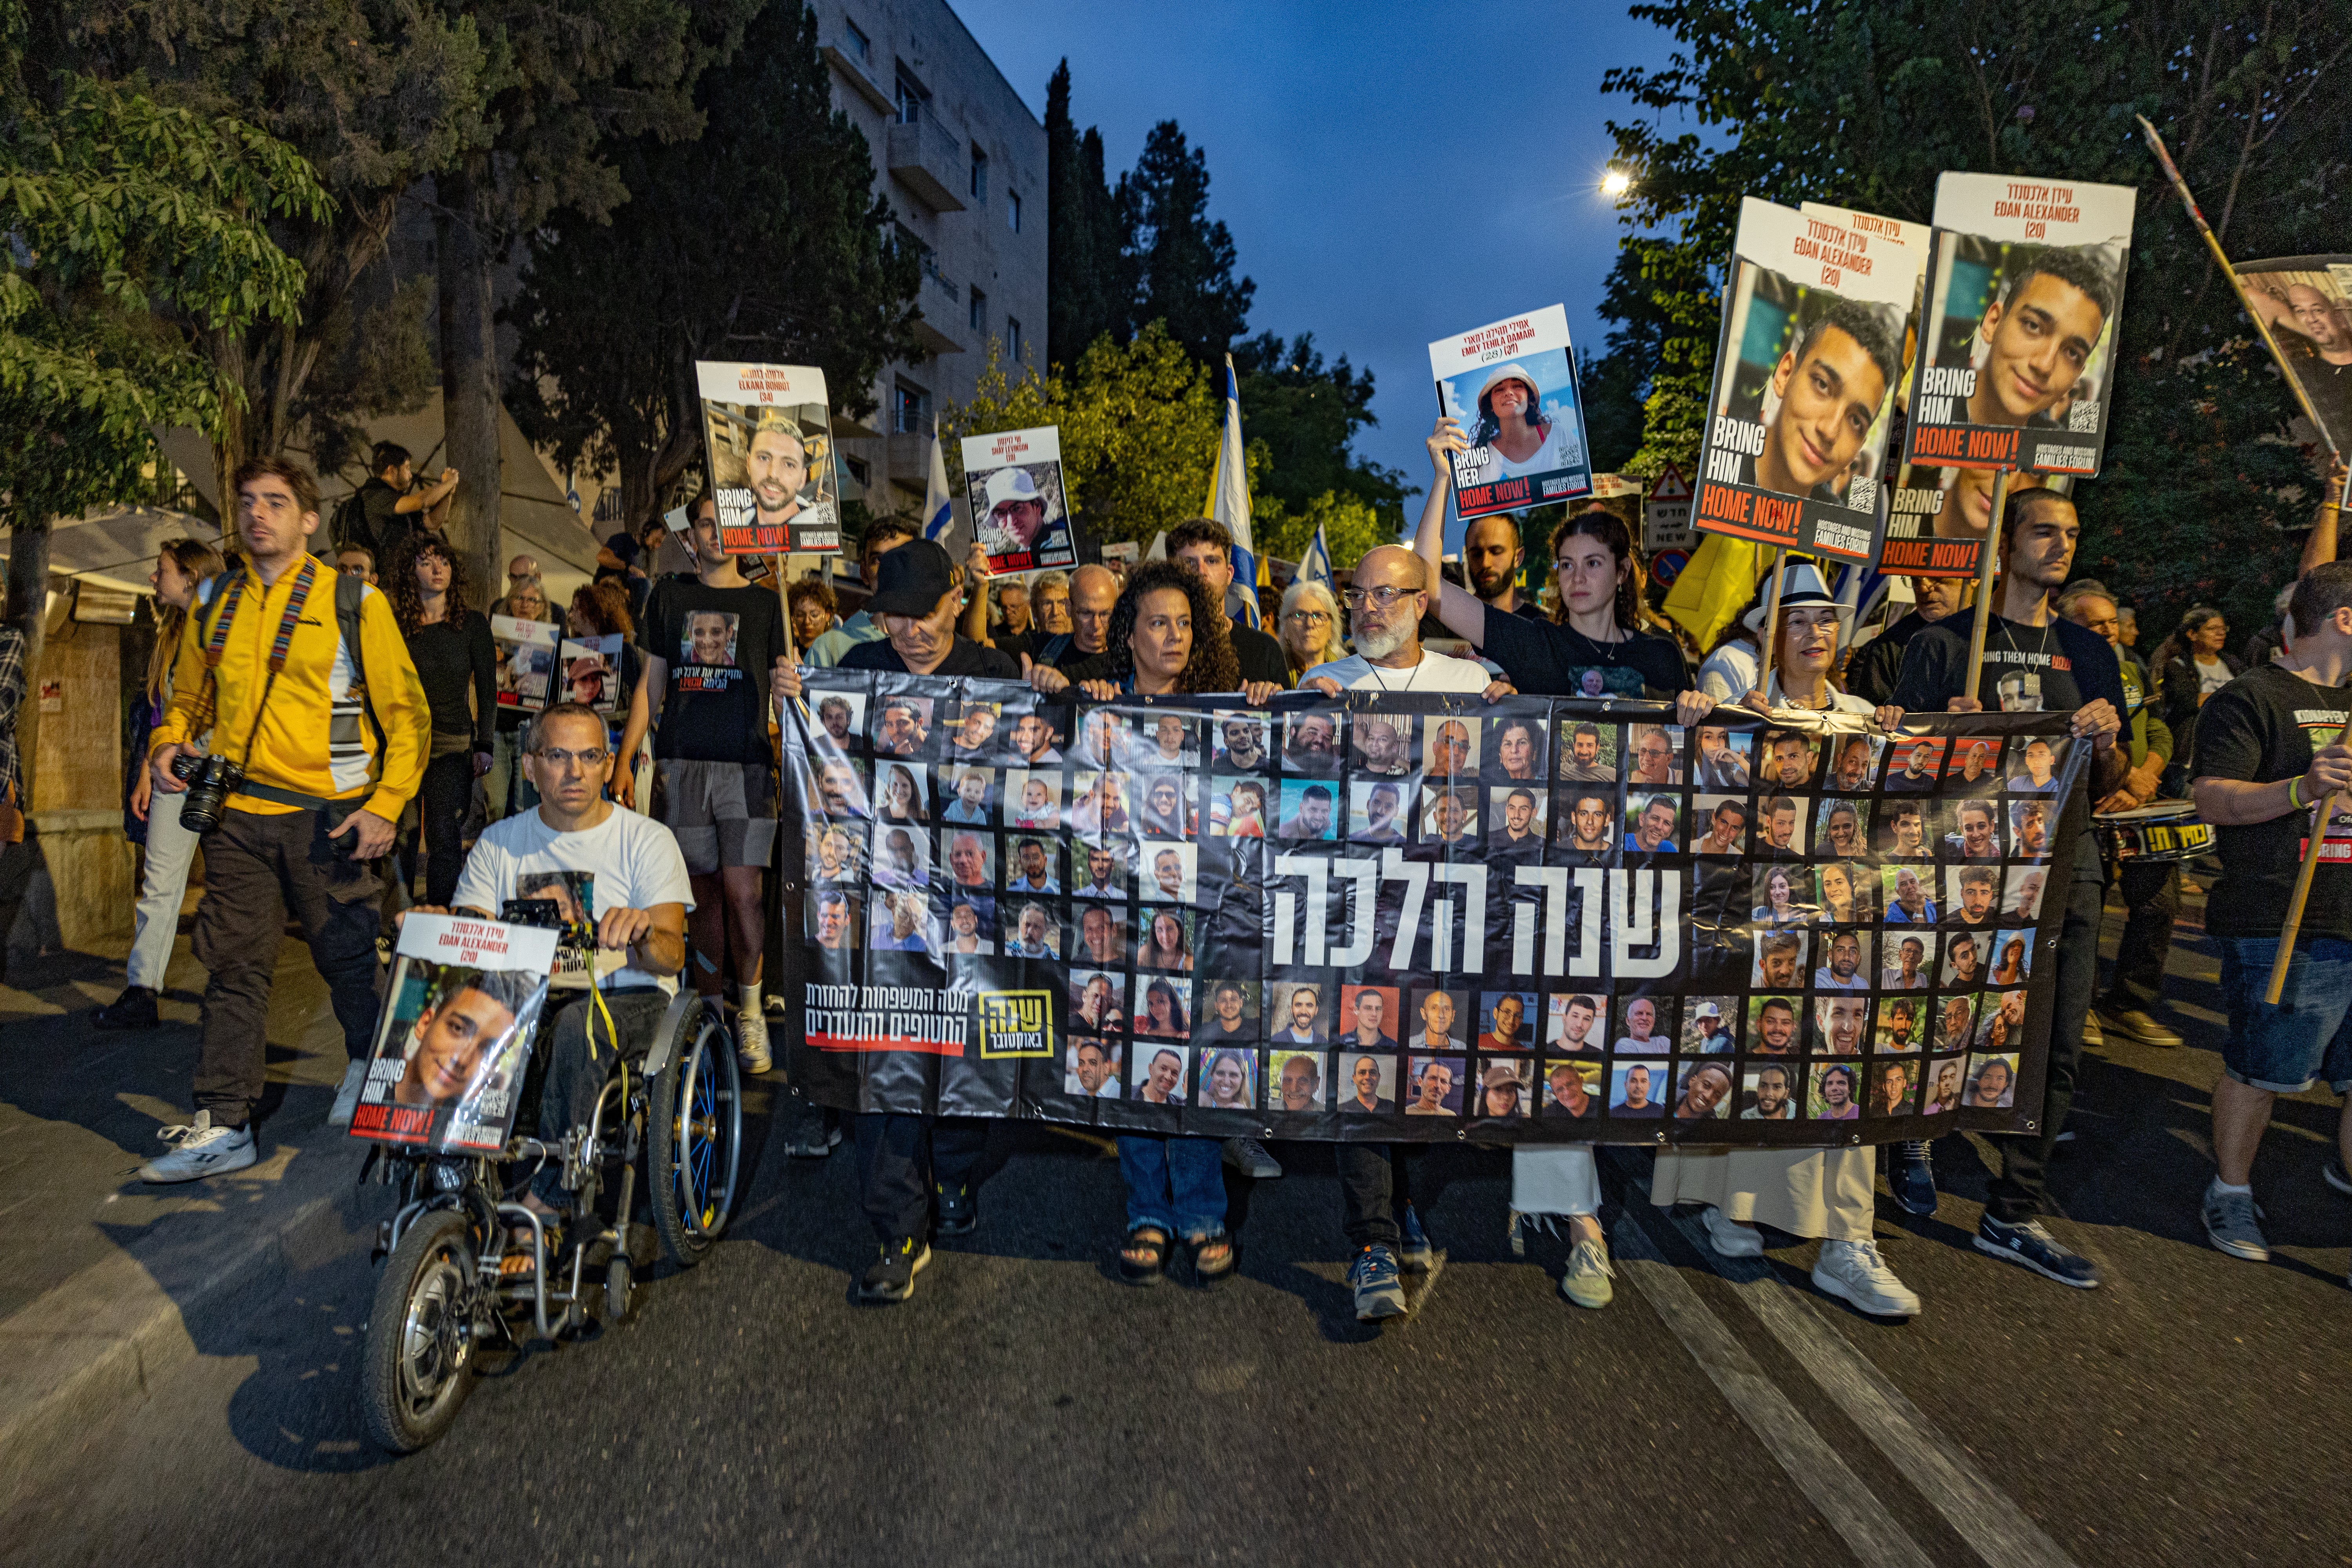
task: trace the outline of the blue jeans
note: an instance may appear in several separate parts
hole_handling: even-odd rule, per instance
[[[2221,985],[2229,1024],[2222,1054],[2226,1075],[2250,1087],[2282,1093],[2298,1093],[2323,1079],[2338,1094],[2352,1087],[2352,942],[2334,938],[2306,938],[2296,944],[2279,1006],[2264,1002],[2277,946],[2276,938],[2221,939]]]
[[[1122,1135],[1117,1139],[1121,1173],[1127,1188],[1128,1233],[1150,1226],[1169,1235],[1195,1240],[1223,1235],[1227,1202],[1222,1172],[1220,1142],[1211,1139]]]

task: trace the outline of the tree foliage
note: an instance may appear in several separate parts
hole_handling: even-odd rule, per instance
[[[633,194],[625,222],[603,223],[586,209],[565,209],[540,230],[509,318],[519,332],[518,383],[509,401],[524,430],[565,465],[620,477],[625,518],[643,519],[701,449],[692,366],[696,358],[815,364],[824,370],[835,407],[856,416],[871,411],[870,386],[884,363],[921,355],[913,330],[920,260],[892,239],[888,204],[874,195],[870,148],[847,116],[833,109],[814,12],[786,0],[754,19],[734,60],[703,74],[696,93],[708,112],[705,132],[692,142],[641,134],[613,148],[610,162]]]
[[[325,222],[331,204],[307,163],[286,144],[240,121],[175,107],[77,72],[45,72],[24,56],[27,19],[20,5],[0,3],[0,492],[13,526],[20,529],[152,489],[153,427],[175,424],[214,432],[234,416],[244,389],[218,379],[205,350],[205,337],[295,319],[304,287],[304,268],[272,242],[272,222]]]
[[[2154,630],[2192,598],[2214,599],[2246,626],[2265,623],[2269,595],[2293,573],[2295,551],[2279,530],[2305,523],[2317,491],[2309,456],[2283,442],[2293,403],[2136,131],[2142,112],[2164,133],[2229,253],[2248,258],[2341,248],[2341,188],[2352,163],[2342,112],[2341,72],[2352,55],[2352,17],[2341,0],[2122,4],[2117,0],[1712,0],[1633,6],[1673,34],[1680,47],[1664,69],[1611,71],[1604,90],[1630,97],[1648,117],[1612,127],[1620,161],[1635,177],[1626,246],[1669,329],[1650,348],[1643,460],[1692,456],[1717,325],[1721,279],[1742,195],[1836,203],[1922,223],[1930,219],[1937,175],[1948,169],[2063,177],[2137,186],[2140,195],[2123,319],[2115,420],[2102,476],[2076,489],[2085,531],[2077,567],[2142,600]]]
[[[1334,570],[1350,569],[1369,549],[1399,542],[1399,527],[1388,515],[1354,493],[1328,489],[1296,507],[1276,497],[1253,498],[1253,534],[1259,554],[1296,562],[1302,561],[1318,525],[1322,530]]]
[[[210,332],[207,343],[218,378],[239,391],[215,435],[222,475],[249,454],[276,452],[307,422],[323,466],[358,446],[358,426],[371,417],[415,408],[426,390],[413,374],[376,380],[364,373],[391,364],[409,371],[430,352],[415,296],[360,310],[353,288],[383,253],[400,198],[419,181],[489,140],[483,94],[498,54],[462,8],[398,0],[82,0],[59,13],[54,0],[37,0],[57,17],[52,45],[80,69],[205,117],[232,118],[284,142],[310,164],[331,201],[316,211],[287,210],[270,216],[272,241],[300,264],[303,282],[297,312]]]
[[[1123,254],[1131,280],[1134,321],[1160,322],[1196,362],[1218,364],[1244,329],[1255,284],[1245,277],[1235,280],[1236,249],[1224,222],[1207,219],[1209,180],[1204,150],[1191,147],[1176,121],[1155,124],[1134,169],[1120,177],[1115,196],[1125,236]]]
[[[1149,541],[1158,532],[1201,513],[1219,447],[1223,404],[1210,374],[1155,321],[1123,346],[1106,336],[1096,339],[1073,370],[1028,368],[1015,380],[992,349],[971,402],[944,410],[940,435],[950,460],[951,488],[961,484],[960,437],[1046,425],[1058,426],[1065,480],[1073,514],[1098,542]],[[1254,494],[1269,460],[1262,445],[1253,442],[1247,456]]]
[[[1079,133],[1070,116],[1070,70],[1065,58],[1049,79],[1045,121],[1048,160],[1048,300],[1046,356],[1049,363],[1075,363],[1095,339],[1107,334],[1124,343],[1132,333],[1132,300],[1122,256],[1125,235],[1118,208],[1107,180],[1103,139],[1096,127]]]

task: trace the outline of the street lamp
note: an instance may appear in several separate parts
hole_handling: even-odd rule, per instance
[[[1600,183],[1600,191],[1603,195],[1613,199],[1622,197],[1629,193],[1633,185],[1632,176],[1622,169],[1612,167],[1605,172]]]

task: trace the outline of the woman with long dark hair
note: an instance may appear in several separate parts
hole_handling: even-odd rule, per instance
[[[179,825],[184,794],[155,795],[146,761],[146,736],[169,708],[172,673],[184,626],[201,591],[223,568],[225,559],[215,548],[198,541],[180,537],[163,543],[151,582],[155,589],[156,641],[148,662],[133,751],[136,763],[126,805],[130,816],[144,824],[145,852],[133,944],[127,960],[126,988],[114,1002],[97,1010],[91,1022],[100,1029],[146,1029],[160,1024],[155,999],[163,984],[198,837]]]
[[[2192,720],[2207,697],[2243,671],[2245,664],[2223,649],[2230,629],[2221,610],[2200,604],[2186,611],[2179,627],[2158,647],[2150,663],[2159,692],[2162,719],[2178,735]]]
[[[461,837],[475,779],[488,773],[493,757],[497,655],[486,616],[471,608],[472,588],[462,553],[430,535],[413,535],[386,575],[383,584],[433,715],[430,756],[416,799],[418,829],[403,837],[400,860],[404,887],[414,887],[416,842],[422,837],[426,865],[425,904],[446,908],[455,894],[464,858]]]
[[[1202,577],[1171,562],[1150,562],[1131,574],[1113,608],[1103,652],[1072,666],[1066,675],[1048,664],[1033,666],[1031,682],[1043,694],[1062,691],[1075,681],[1087,694],[1106,702],[1125,695],[1231,694],[1255,708],[1269,701],[1277,689],[1267,681],[1244,685],[1218,595]],[[1174,1237],[1181,1236],[1192,1249],[1195,1275],[1205,1284],[1225,1278],[1235,1267],[1232,1242],[1224,1230],[1226,1201],[1216,1140],[1127,1133],[1117,1140],[1128,1196],[1128,1237],[1118,1262],[1123,1280],[1147,1286],[1163,1277]],[[1178,990],[1166,979],[1155,979],[1147,989],[1134,1026],[1138,1035],[1184,1035],[1190,1030]]]

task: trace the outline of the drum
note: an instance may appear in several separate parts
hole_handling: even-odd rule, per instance
[[[2161,801],[2127,811],[2094,815],[2094,825],[2105,854],[2109,860],[2178,861],[2211,851],[2214,842],[2212,828],[2198,819],[2192,801]]]

